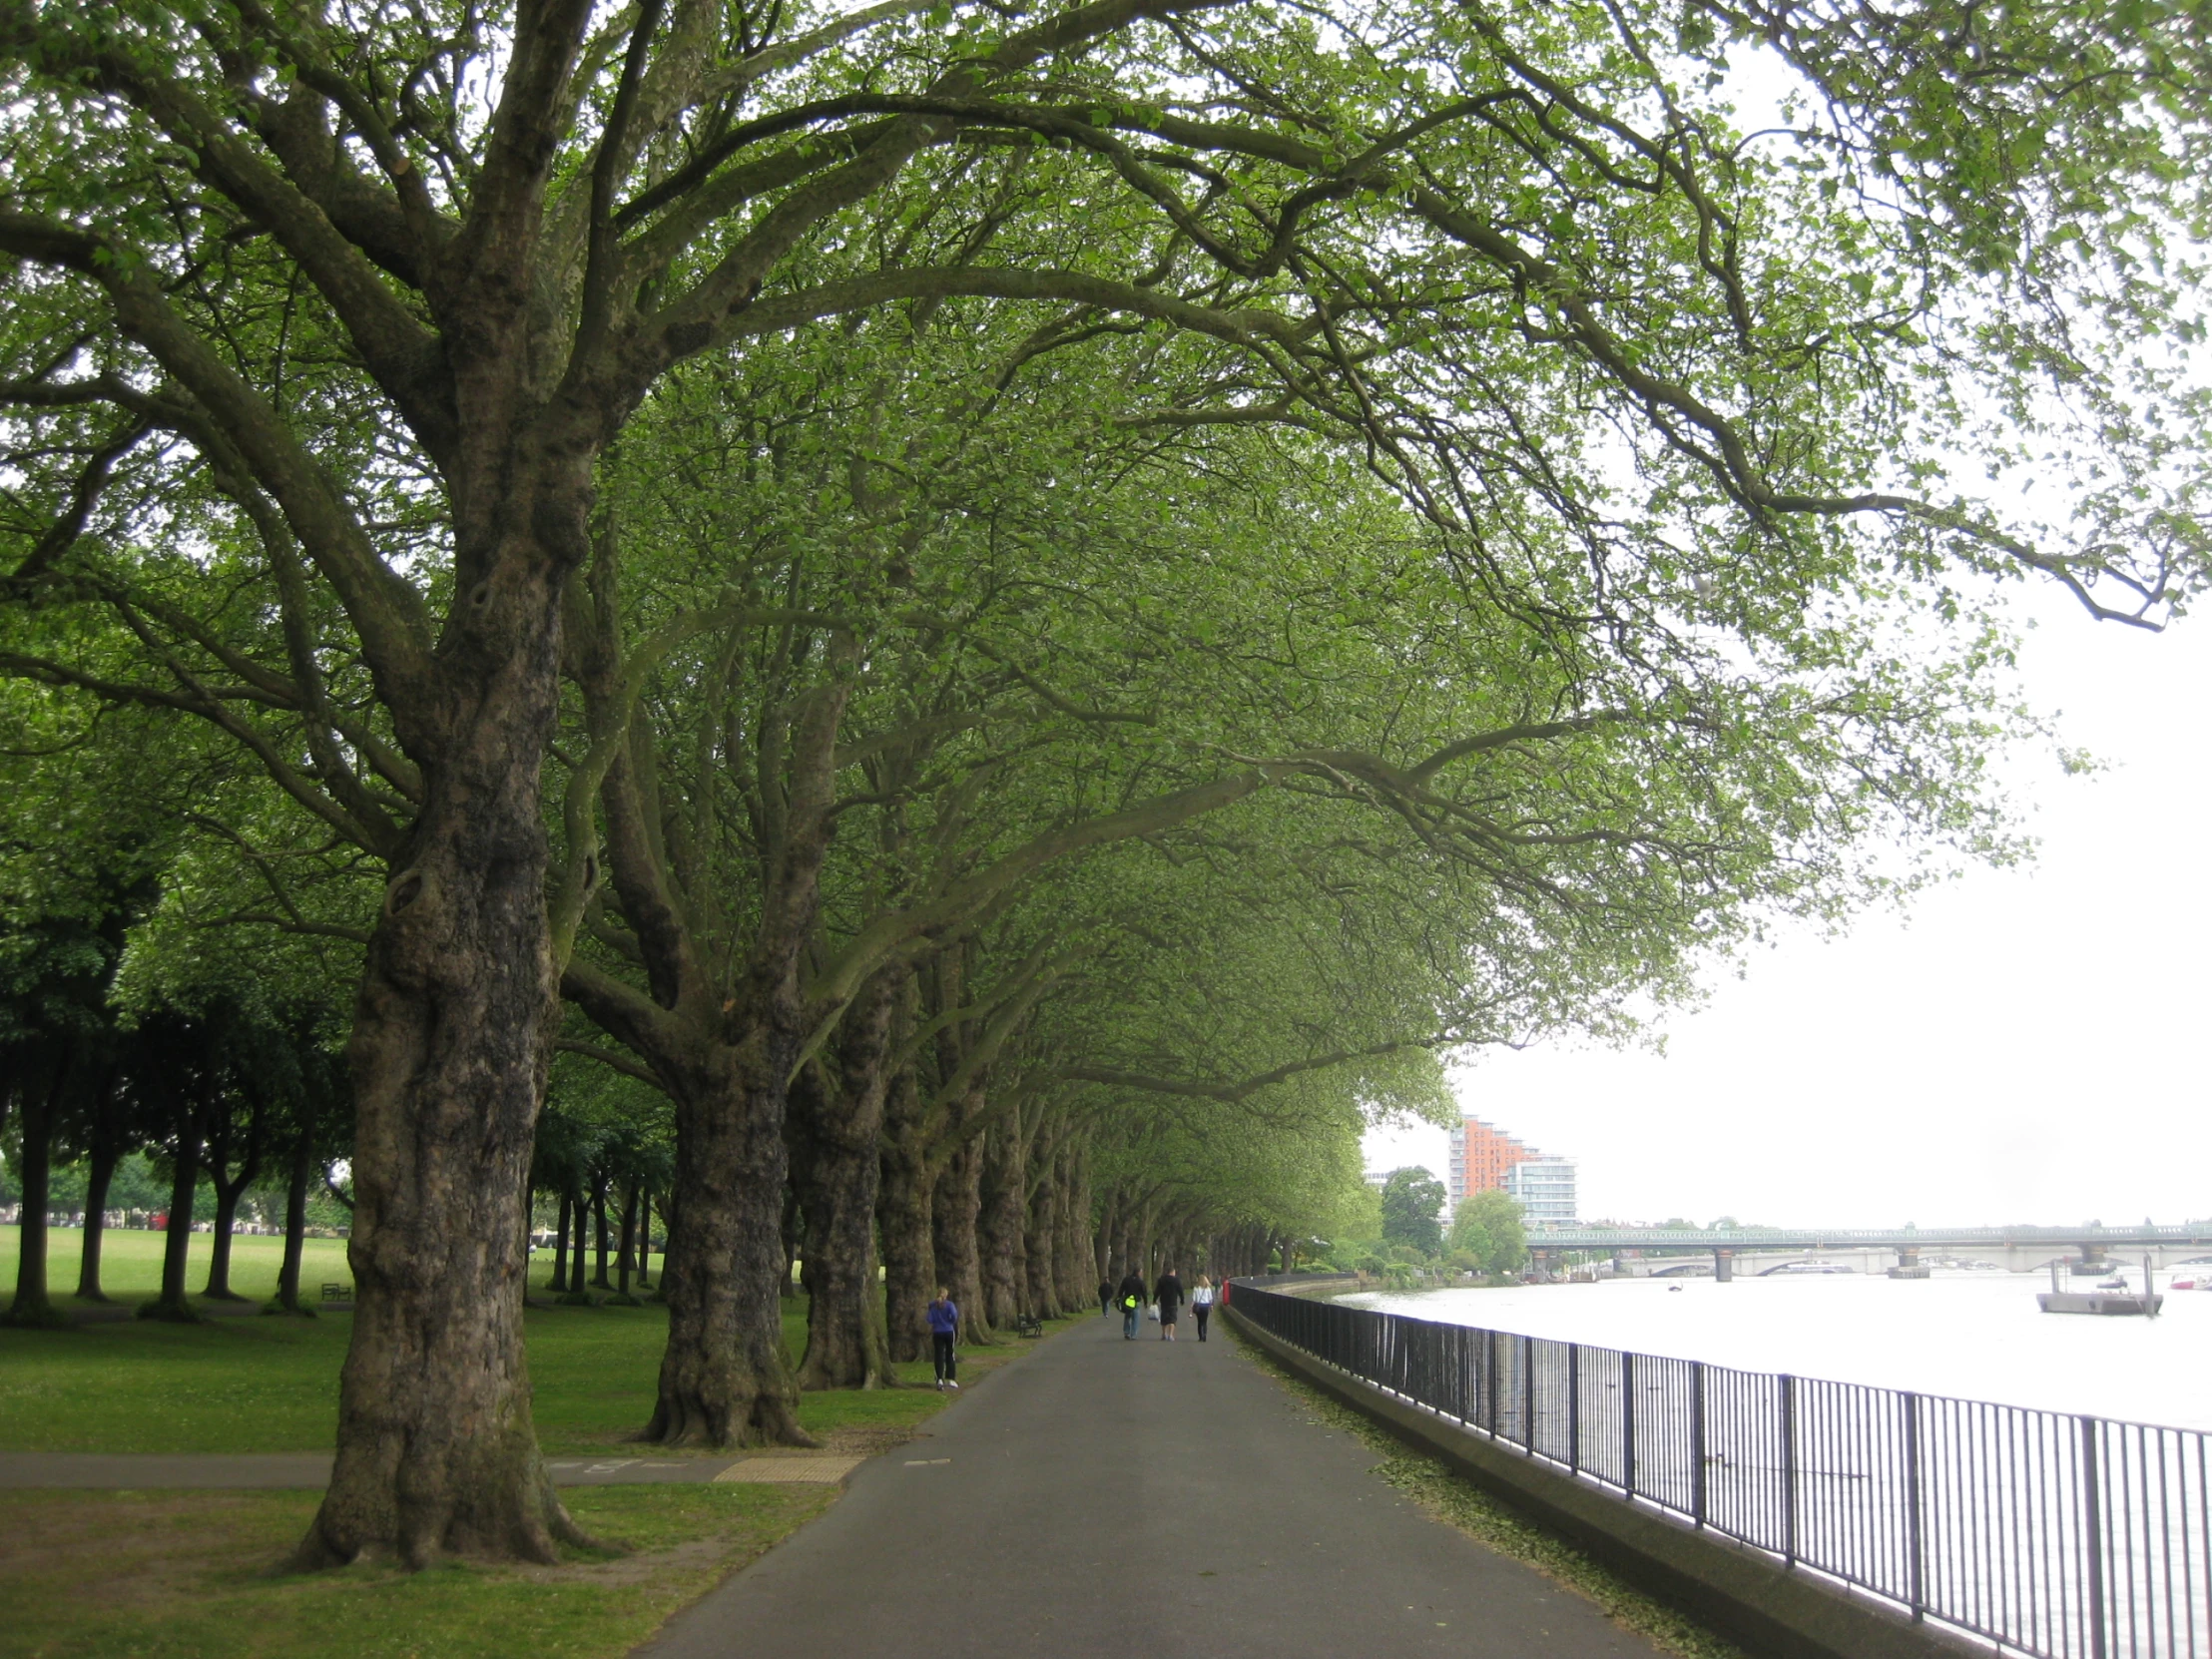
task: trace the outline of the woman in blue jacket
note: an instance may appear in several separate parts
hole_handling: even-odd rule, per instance
[[[957,1390],[955,1345],[959,1313],[946,1288],[940,1286],[927,1309],[937,1388],[942,1390],[948,1387]]]

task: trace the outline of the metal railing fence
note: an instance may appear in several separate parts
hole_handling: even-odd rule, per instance
[[[2212,1659],[2212,1436],[2193,1431],[1728,1368],[1428,1321],[1283,1294],[1238,1280],[1230,1300],[1235,1314],[1314,1358],[1633,1500],[1882,1597],[1911,1613],[2040,1659]]]

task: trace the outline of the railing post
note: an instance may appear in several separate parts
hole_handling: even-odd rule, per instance
[[[1794,1378],[1786,1374],[1778,1377],[1781,1409],[1782,1447],[1782,1467],[1784,1486],[1784,1553],[1787,1566],[1794,1566],[1797,1556],[1797,1455],[1796,1394]]]
[[[1908,1494],[1907,1526],[1908,1534],[1909,1603],[1914,1621],[1923,1622],[1926,1606],[1924,1542],[1922,1443],[1920,1421],[1920,1396],[1914,1392],[1903,1392]]]
[[[1497,1333],[1486,1331],[1484,1335],[1486,1383],[1485,1394],[1485,1426],[1491,1437],[1496,1438],[1499,1430],[1497,1341]]]
[[[2085,1415],[2080,1418],[2081,1440],[2080,1478],[2083,1504],[2084,1556],[2091,1659],[2107,1659],[2106,1622],[2098,1431],[2097,1419]]]
[[[1702,1530],[1706,1523],[1706,1403],[1705,1365],[1694,1361],[1691,1368],[1693,1388],[1691,1428],[1693,1469],[1692,1474],[1692,1515],[1696,1527]]]
[[[1522,1436],[1525,1452],[1534,1456],[1535,1390],[1533,1337],[1523,1336],[1522,1341],[1523,1399],[1522,1410]]]
[[[1568,1350],[1568,1460],[1571,1473],[1580,1474],[1580,1422],[1579,1401],[1580,1344],[1570,1344]]]
[[[1623,1352],[1621,1356],[1622,1430],[1624,1498],[1632,1500],[1635,1494],[1636,1413],[1634,1354]]]

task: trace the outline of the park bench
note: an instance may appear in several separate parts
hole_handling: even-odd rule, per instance
[[[1016,1328],[1018,1336],[1022,1338],[1041,1338],[1044,1334],[1041,1320],[1033,1314],[1024,1314],[1017,1317]]]
[[[326,1282],[321,1285],[320,1300],[325,1303],[352,1301],[353,1294],[351,1286],[334,1282]]]

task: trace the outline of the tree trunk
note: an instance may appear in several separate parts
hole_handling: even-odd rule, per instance
[[[618,1296],[624,1304],[635,1304],[630,1290],[634,1262],[633,1253],[636,1235],[639,1185],[634,1181],[629,1184],[622,1208],[621,1227],[617,1262]]]
[[[921,1098],[917,1078],[910,1067],[902,1067],[890,1080],[886,1094],[884,1126],[880,1150],[877,1223],[882,1245],[888,1351],[893,1362],[914,1362],[924,1358],[926,1309],[934,1288],[934,1257],[931,1224],[932,1180],[928,1171],[921,1122]]]
[[[661,1289],[671,1315],[655,1410],[642,1438],[666,1444],[814,1444],[798,1425],[798,1384],[784,1352],[778,1277],[787,1268],[779,1227],[788,1167],[783,1135],[786,1086],[799,1041],[787,1022],[756,1016],[743,1042],[702,1044],[681,1072],[671,1063],[662,1068],[672,1086],[676,1132],[675,1225]]]
[[[18,1237],[19,1262],[15,1296],[4,1322],[17,1328],[54,1328],[67,1322],[51,1304],[47,1279],[49,1233],[47,1228],[53,1130],[67,1069],[67,1059],[57,1059],[52,1079],[46,1088],[26,1088],[21,1108],[20,1170],[21,1210]]]
[[[972,1137],[948,1160],[936,1183],[932,1208],[932,1225],[937,1283],[948,1289],[962,1313],[963,1340],[979,1345],[996,1342],[983,1298],[977,1225],[984,1157],[981,1137]]]
[[[278,1307],[286,1313],[298,1315],[312,1312],[301,1305],[299,1292],[307,1198],[316,1165],[311,1124],[302,1123],[295,1136],[287,1179],[284,1246],[276,1299]]]
[[[141,1308],[140,1317],[190,1323],[200,1318],[187,1299],[187,1278],[192,1217],[200,1171],[199,1116],[179,1101],[173,1164],[172,1192],[166,1222],[161,1288],[156,1301]]]
[[[895,1386],[874,1239],[889,1048],[906,975],[902,966],[872,975],[847,1009],[830,1050],[805,1068],[790,1094],[785,1134],[792,1153],[792,1183],[807,1221],[809,1286],[808,1343],[798,1376],[802,1389]]]
[[[1057,1318],[1062,1310],[1056,1271],[1059,1241],[1057,1218],[1059,1195],[1055,1179],[1057,1159],[1052,1132],[1040,1130],[1030,1150],[1027,1209],[1024,1232],[1026,1310],[1039,1319]]]
[[[641,1290],[651,1290],[650,1262],[652,1253],[652,1227],[655,1204],[654,1196],[649,1187],[641,1182],[639,1192],[638,1284]]]
[[[573,1219],[574,1233],[569,1262],[569,1299],[574,1303],[589,1304],[586,1288],[590,1209],[585,1191],[579,1187],[568,1200]]]
[[[1098,1280],[1103,1283],[1119,1282],[1118,1244],[1120,1236],[1120,1194],[1110,1189],[1095,1221],[1091,1236],[1092,1247]]]
[[[593,1288],[612,1291],[613,1286],[609,1276],[610,1239],[606,1204],[609,1178],[603,1173],[598,1173],[593,1180],[590,1200],[596,1247],[594,1271],[590,1282]]]
[[[1025,1145],[1018,1109],[1001,1120],[980,1143],[981,1163],[977,1219],[978,1270],[986,1319],[997,1331],[1012,1331],[1025,1311],[1026,1263],[1023,1234],[1027,1208]]]
[[[90,1145],[88,1179],[79,1278],[76,1295],[81,1302],[108,1303],[101,1286],[106,1204],[121,1151],[121,1136],[115,1120],[118,1110],[113,1073],[102,1091]]]
[[[796,1300],[799,1294],[799,1279],[804,1270],[802,1258],[802,1218],[799,1198],[796,1190],[788,1187],[783,1196],[779,1237],[782,1255],[782,1266],[779,1279],[779,1293],[784,1299]]]
[[[208,1300],[243,1301],[230,1287],[233,1233],[240,1201],[258,1175],[260,1166],[260,1124],[258,1110],[248,1134],[247,1150],[235,1176],[228,1168],[229,1134],[228,1128],[221,1143],[211,1148],[211,1169],[217,1200],[208,1280],[202,1295]]]
[[[1061,1207],[1062,1246],[1059,1254],[1063,1308],[1088,1308],[1103,1274],[1095,1272],[1091,1246],[1092,1202],[1088,1178],[1088,1142],[1080,1139],[1067,1155],[1066,1180]]]
[[[555,1254],[550,1289],[553,1293],[562,1294],[568,1290],[567,1269],[569,1250],[569,1231],[572,1211],[570,1194],[564,1189],[559,1198],[556,1229]]]
[[[567,571],[586,547],[589,456],[532,457],[544,474],[501,473],[498,509],[460,502],[459,594],[403,734],[423,768],[424,798],[368,946],[347,1055],[357,1106],[349,1260],[357,1299],[341,1385],[332,1482],[295,1559],[299,1566],[341,1564],[387,1550],[411,1568],[449,1554],[554,1562],[560,1541],[587,1542],[556,1496],[535,1439],[524,1341],[529,1168],[559,1002],[546,900],[548,861],[539,775],[558,700],[560,598]]]

